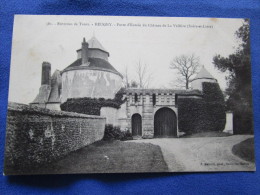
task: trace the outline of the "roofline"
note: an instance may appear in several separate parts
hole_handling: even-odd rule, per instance
[[[103,50],[99,48],[87,48],[90,50],[99,50],[104,52],[108,54],[108,57],[110,57],[110,55],[108,51]],[[77,50],[75,51],[77,52],[81,50],[83,49],[79,49]]]
[[[159,94],[157,95],[165,94],[174,95],[172,94],[183,96],[202,96],[202,94],[200,92],[196,91],[178,90],[170,89],[166,89],[166,92],[154,92],[154,90],[161,90],[159,89],[144,89],[144,90],[148,90],[146,91],[130,91],[132,92],[127,91],[127,88],[125,94],[129,95],[138,94],[138,95],[141,94]],[[142,89],[138,88],[136,89],[141,90],[142,90]],[[167,91],[167,90],[172,90],[168,92]]]
[[[88,70],[96,70],[110,72],[116,74],[122,78],[123,80],[123,75],[120,73],[116,71],[111,70],[103,68],[96,67],[82,66],[73,66],[75,67],[71,67],[64,69],[61,73],[61,75],[65,72],[76,70],[85,70],[83,69]]]
[[[28,103],[31,105],[32,104],[52,104],[61,103],[61,101],[54,102],[52,101],[48,101],[43,103],[37,102]]]
[[[192,82],[196,80],[203,79],[208,79],[217,81],[217,79],[213,78],[205,77],[201,77],[203,78],[196,78],[191,81]]]

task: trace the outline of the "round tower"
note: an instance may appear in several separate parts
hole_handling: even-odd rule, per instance
[[[192,81],[191,84],[191,88],[195,90],[196,89],[201,91],[203,90],[203,86],[202,83],[205,82],[217,83],[217,80],[206,70],[204,66],[203,66],[200,71]]]
[[[88,41],[86,42],[84,37],[81,49],[77,49],[77,60],[70,65],[62,71],[62,96],[61,103],[65,102],[69,98],[80,98],[84,97],[97,98],[113,99],[115,95],[119,90],[122,86],[122,82],[123,76],[110,64],[108,60],[109,54],[95,37],[93,37]]]

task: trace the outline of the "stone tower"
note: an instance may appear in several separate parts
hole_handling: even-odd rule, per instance
[[[217,83],[217,80],[206,70],[204,66],[203,66],[200,71],[192,81],[191,84],[191,89],[196,90],[196,89],[201,91],[203,90],[202,85],[202,83],[207,82],[213,83]]]
[[[109,57],[109,53],[94,36],[91,39],[86,42],[85,38],[84,38],[80,49],[77,50],[77,59],[71,64],[62,71],[62,94],[61,103],[65,102],[69,98],[82,98],[86,97],[93,98],[98,98],[113,99],[115,95],[119,90],[122,86],[122,81],[123,77],[110,63],[108,59]]]

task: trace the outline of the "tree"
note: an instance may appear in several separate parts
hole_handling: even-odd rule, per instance
[[[192,80],[192,76],[196,74],[200,66],[199,59],[198,57],[197,57],[193,54],[189,55],[183,55],[176,57],[171,61],[170,65],[170,69],[177,70],[177,74],[179,75],[176,81],[177,83],[178,84],[183,86],[184,85],[186,89],[189,89],[189,85]]]
[[[130,86],[132,88],[138,88],[138,83],[136,81],[132,80]]]
[[[233,110],[234,114],[234,129],[235,133],[253,133],[252,116],[252,99],[251,76],[250,48],[249,33],[249,20],[245,19],[242,26],[235,32],[235,36],[240,43],[236,51],[232,54],[227,57],[223,57],[219,55],[214,56],[213,62],[216,67],[223,72],[229,72],[229,76],[225,77],[228,82],[228,86],[226,90],[227,98],[226,105],[228,110]]]
[[[124,75],[124,77],[123,81],[124,85],[125,88],[129,88],[130,87],[129,78],[128,68],[129,67],[125,66],[123,77]]]
[[[143,63],[139,60],[136,65],[136,71],[138,84],[140,88],[149,88],[150,83],[152,79],[152,73],[149,71],[148,66],[148,65]]]

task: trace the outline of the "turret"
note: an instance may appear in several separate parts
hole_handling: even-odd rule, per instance
[[[82,59],[82,65],[87,65],[88,63],[88,44],[85,39],[84,37],[82,44],[82,51],[81,55]]]
[[[203,66],[200,71],[192,81],[191,83],[191,87],[192,89],[196,89],[202,91],[202,83],[207,82],[213,83],[217,83],[217,80],[206,70],[204,66]]]
[[[51,83],[51,64],[48,62],[43,62],[42,65],[42,76],[41,85],[50,85]]]

